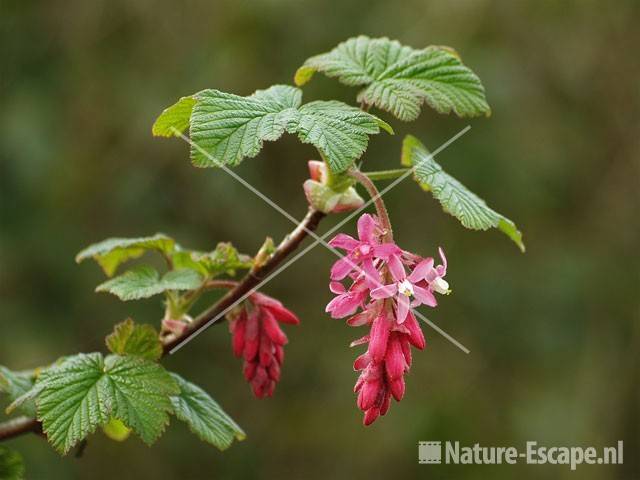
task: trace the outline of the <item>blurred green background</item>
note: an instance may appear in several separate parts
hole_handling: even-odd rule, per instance
[[[146,0],[44,2],[5,0],[0,7],[2,65],[0,81],[0,363],[17,369],[36,367],[68,352],[97,350],[114,323],[130,315],[139,322],[157,322],[162,312],[158,299],[126,304],[92,290],[103,278],[95,264],[74,265],[73,256],[84,246],[110,236],[139,236],[164,231],[192,248],[207,249],[227,239],[244,251],[254,253],[267,234],[279,240],[291,227],[288,221],[222,171],[192,168],[184,141],[151,138],[150,127],[159,112],[179,97],[209,87],[244,95],[276,83],[291,83],[294,70],[306,59],[353,35],[388,36],[415,47],[437,44],[453,46],[483,80],[494,116],[470,121],[424,112],[415,124],[403,124],[382,113],[396,127],[397,136],[376,135],[364,158],[368,169],[397,167],[403,134],[414,133],[433,150],[469,123],[473,129],[438,157],[447,169],[521,227],[529,251],[524,255],[502,234],[466,231],[408,179],[386,195],[398,241],[406,248],[429,256],[442,244],[450,257],[449,281],[454,291],[428,316],[472,350],[468,356],[425,326],[429,348],[415,354],[404,400],[371,428],[364,428],[351,390],[356,377],[350,365],[357,354],[347,344],[361,333],[322,313],[330,297],[326,277],[334,256],[319,247],[265,288],[299,314],[303,324],[286,330],[290,339],[281,382],[273,399],[255,400],[232,353],[226,326],[212,328],[165,363],[209,391],[246,430],[249,438],[222,453],[196,439],[177,421],[152,449],[133,438],[121,445],[94,434],[82,459],[61,458],[43,441],[30,435],[10,442],[26,457],[29,479],[393,478],[640,478],[639,236],[640,72],[638,57],[640,9],[637,2],[556,1],[356,1],[258,0],[165,2]],[[564,466],[424,466],[417,463],[418,440],[458,440],[464,444],[523,446],[528,439],[547,445],[611,446],[619,439],[626,441],[624,466],[581,466],[576,474]],[[236,172],[299,218],[307,210],[301,188],[313,150],[289,134],[240,166]],[[304,90],[305,100],[336,98],[353,103],[357,92],[319,75]],[[322,223],[320,232],[338,222],[337,216]]]

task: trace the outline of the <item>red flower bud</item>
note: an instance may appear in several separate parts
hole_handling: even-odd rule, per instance
[[[238,314],[234,314],[230,321],[233,351],[236,356],[243,355],[244,361],[243,372],[246,380],[250,382],[253,391],[256,397],[263,398],[272,395],[281,375],[281,368],[284,358],[284,351],[283,346],[288,341],[278,322],[293,324],[299,323],[298,318],[278,301],[263,294],[253,293],[248,299],[243,310]]]

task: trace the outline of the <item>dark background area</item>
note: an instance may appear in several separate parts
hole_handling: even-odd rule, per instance
[[[415,354],[405,399],[372,427],[363,428],[353,393],[355,352],[347,344],[361,333],[324,314],[332,253],[318,247],[265,288],[301,316],[302,324],[287,330],[290,339],[281,382],[273,399],[257,401],[242,377],[240,362],[232,356],[227,326],[212,328],[165,363],[202,386],[247,430],[248,439],[221,453],[200,441],[176,420],[152,449],[132,437],[124,445],[94,434],[82,459],[60,458],[47,443],[31,435],[11,442],[26,458],[28,479],[380,478],[640,478],[639,237],[639,10],[637,2],[467,1],[340,1],[270,0],[209,2],[99,1],[8,1],[0,6],[2,66],[0,84],[0,363],[16,369],[33,368],[70,352],[98,350],[113,324],[131,315],[136,321],[157,323],[163,310],[157,298],[130,304],[92,290],[103,279],[98,267],[89,263],[77,266],[72,259],[82,247],[110,236],[139,236],[164,231],[186,246],[205,250],[225,239],[252,254],[268,234],[279,240],[291,227],[287,220],[220,170],[199,170],[190,165],[185,142],[151,138],[154,117],[179,97],[209,87],[244,95],[276,83],[292,83],[293,72],[306,59],[354,35],[388,36],[415,47],[437,44],[453,46],[483,80],[494,116],[466,121],[425,110],[417,122],[405,125],[381,113],[396,129],[397,136],[376,135],[364,157],[367,169],[397,168],[402,137],[411,131],[433,150],[469,123],[473,129],[437,157],[443,166],[521,227],[529,251],[524,255],[502,234],[466,231],[408,179],[386,195],[398,241],[406,248],[428,256],[444,245],[450,259],[448,279],[455,292],[426,314],[471,350],[467,356],[425,325],[429,348]],[[624,466],[579,466],[578,474],[563,466],[424,466],[417,463],[418,440],[458,440],[464,444],[523,446],[528,439],[547,445],[607,446],[625,440]],[[287,135],[238,167],[236,172],[299,218],[307,210],[301,187],[315,150]],[[304,100],[337,98],[354,104],[356,91],[319,75],[304,90]],[[322,223],[320,232],[339,221],[337,216]]]

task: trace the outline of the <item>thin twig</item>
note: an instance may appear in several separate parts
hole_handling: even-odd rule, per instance
[[[37,420],[28,417],[22,416],[7,421],[0,424],[0,441],[2,441],[10,439],[26,433],[32,433],[41,434],[42,432],[41,424]]]

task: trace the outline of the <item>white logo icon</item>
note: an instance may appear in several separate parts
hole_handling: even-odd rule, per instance
[[[442,453],[441,448],[441,441],[419,441],[419,464],[441,464],[441,457]]]

